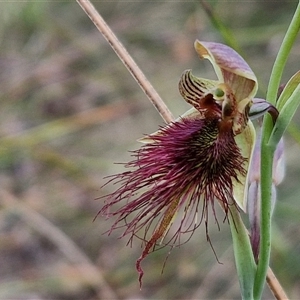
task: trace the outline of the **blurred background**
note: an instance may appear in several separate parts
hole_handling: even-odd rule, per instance
[[[219,229],[211,223],[210,238],[221,264],[216,259],[210,246],[206,240],[204,227],[198,230],[190,242],[172,251],[161,276],[162,267],[169,250],[165,249],[151,254],[143,263],[145,273],[142,291],[139,290],[135,261],[141,253],[140,241],[136,240],[132,246],[126,246],[127,239],[117,239],[122,232],[117,232],[109,236],[103,234],[114,222],[100,217],[92,221],[104,202],[95,199],[113,191],[113,186],[100,187],[106,182],[103,177],[123,171],[123,166],[114,162],[127,162],[130,158],[128,151],[139,148],[138,138],[157,129],[163,121],[107,43],[75,1],[26,1],[22,2],[2,2],[0,13],[0,95],[1,99],[0,188],[0,299],[240,299],[239,287],[235,267],[229,227],[226,223]],[[195,75],[215,79],[211,66],[197,58],[193,45],[195,39],[219,42],[227,42],[200,1],[99,1],[94,4],[139,65],[176,117],[190,108],[180,97],[177,86],[180,75],[184,70],[192,68]],[[298,1],[275,1],[208,1],[211,10],[226,29],[240,52],[257,75],[260,85],[259,96],[264,98],[273,62]],[[273,220],[273,241],[271,266],[290,297],[296,299],[300,294],[300,227],[299,178],[300,114],[298,111],[285,137],[286,151],[286,178],[278,190],[278,201]],[[300,43],[299,38],[292,50],[283,78],[284,83],[299,69]],[[266,286],[263,299],[273,299]]]

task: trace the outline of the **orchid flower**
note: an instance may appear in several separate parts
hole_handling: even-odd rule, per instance
[[[223,209],[226,220],[232,208],[245,211],[247,206],[248,180],[249,168],[256,138],[254,127],[249,117],[250,108],[253,115],[263,113],[271,107],[266,101],[254,99],[257,89],[257,79],[248,65],[239,54],[229,47],[218,43],[197,41],[195,43],[195,48],[200,58],[208,59],[212,64],[218,80],[212,80],[195,77],[190,70],[184,71],[179,83],[180,94],[193,108],[171,123],[140,140],[145,145],[132,153],[133,160],[125,165],[129,170],[111,177],[109,181],[119,185],[116,191],[104,197],[106,202],[99,214],[116,218],[110,232],[118,228],[124,228],[122,236],[129,235],[131,240],[137,236],[143,240],[144,248],[136,263],[140,284],[143,274],[141,261],[160,244],[174,246],[183,242],[181,235],[187,233],[189,239],[199,225],[204,221],[208,240],[208,227],[209,211],[211,211],[217,224],[218,222],[215,210],[215,202],[219,203]]]

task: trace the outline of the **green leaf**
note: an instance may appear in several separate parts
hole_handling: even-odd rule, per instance
[[[294,90],[289,98],[287,98],[283,106],[280,111],[280,113],[271,133],[268,143],[268,145],[272,147],[276,147],[277,144],[281,138],[283,134],[287,128],[293,117],[300,103],[300,84],[298,84],[296,88]],[[283,102],[285,100],[282,100],[282,104]]]
[[[276,104],[278,110],[281,111],[284,106],[288,100],[291,96],[294,91],[300,83],[300,71],[297,72],[297,73],[293,75],[284,88],[277,102],[277,106]]]
[[[256,266],[253,255],[248,232],[245,227],[239,212],[234,205],[229,214],[229,220],[233,242],[234,253],[237,271],[238,276],[240,284],[242,299],[247,300],[253,300],[253,288],[256,271]]]

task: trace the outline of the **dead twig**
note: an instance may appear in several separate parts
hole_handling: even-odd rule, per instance
[[[130,55],[104,20],[89,0],[76,0],[95,25],[100,32],[108,42],[112,48],[119,57],[122,62],[140,86],[143,91],[157,110],[165,122],[169,123],[173,121],[174,117],[164,102],[151,84]]]
[[[266,280],[268,285],[274,296],[277,300],[287,300],[288,298],[280,283],[273,272],[271,268],[269,267],[267,272],[267,276]]]

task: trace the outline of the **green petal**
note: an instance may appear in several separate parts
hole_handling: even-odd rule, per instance
[[[242,133],[235,136],[235,140],[241,151],[242,156],[248,160],[245,163],[244,167],[247,172],[246,176],[242,175],[238,176],[238,180],[233,179],[233,195],[236,202],[240,208],[244,211],[246,211],[247,204],[248,182],[249,169],[254,149],[256,135],[254,127],[251,121],[249,121],[247,126]]]
[[[218,77],[219,81],[224,82],[230,86],[233,91],[238,102],[246,98],[250,99],[256,94],[257,88],[257,81],[256,77],[253,72],[249,66],[241,56],[231,48],[225,45],[217,43],[209,42],[201,42],[198,40],[196,40],[194,45],[197,52],[200,58],[204,58],[210,60]]]

